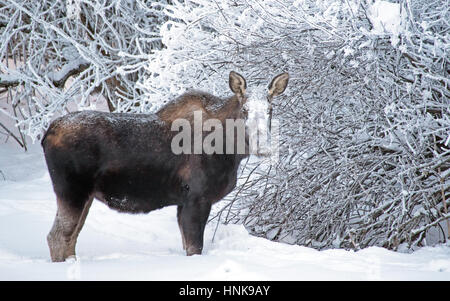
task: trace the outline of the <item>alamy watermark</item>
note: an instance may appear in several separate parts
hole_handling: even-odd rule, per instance
[[[174,154],[217,154],[256,155],[270,158],[271,163],[278,163],[279,155],[279,134],[280,128],[278,119],[268,120],[264,118],[247,120],[243,119],[227,119],[223,122],[218,119],[211,118],[203,121],[202,115],[202,111],[194,111],[193,116],[193,121],[186,119],[177,119],[172,122],[171,131],[177,132],[171,142],[171,149]]]

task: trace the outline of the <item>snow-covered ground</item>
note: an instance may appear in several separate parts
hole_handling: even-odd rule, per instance
[[[272,242],[265,239],[250,236],[241,225],[220,225],[212,243],[215,224],[207,225],[204,252],[202,256],[185,257],[181,245],[181,240],[176,220],[176,208],[170,207],[144,215],[131,215],[117,213],[99,202],[94,202],[78,241],[77,249],[78,261],[51,264],[45,237],[51,227],[56,210],[55,198],[39,144],[33,145],[30,152],[24,153],[15,146],[8,144],[0,144],[0,280],[214,280],[450,280],[450,245],[424,248],[411,254],[398,253],[375,247],[356,252],[341,250],[318,251],[308,248]]]

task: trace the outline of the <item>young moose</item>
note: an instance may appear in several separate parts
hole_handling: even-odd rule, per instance
[[[52,122],[42,141],[45,157],[57,199],[57,212],[53,226],[47,237],[52,261],[58,262],[75,255],[75,247],[78,235],[82,228],[94,197],[120,212],[137,213],[144,213],[170,205],[176,205],[178,222],[183,242],[183,247],[188,255],[201,254],[203,245],[203,233],[212,204],[221,199],[234,189],[236,184],[238,165],[249,153],[174,154],[171,148],[171,141],[175,134],[171,129],[172,122],[181,118],[192,122],[194,112],[201,112],[203,122],[213,118],[221,121],[225,129],[227,119],[235,120],[247,118],[248,114],[245,104],[252,97],[246,90],[247,85],[245,79],[235,71],[229,74],[229,85],[234,95],[228,98],[222,99],[206,93],[197,91],[185,93],[164,107],[155,114],[141,114],[109,113],[89,111],[71,113]],[[284,92],[289,78],[288,73],[282,73],[273,79],[263,97],[259,101],[267,103],[268,115],[271,119],[271,102],[274,97]]]

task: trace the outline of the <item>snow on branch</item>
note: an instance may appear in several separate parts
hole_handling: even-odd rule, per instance
[[[49,72],[47,76],[48,76],[49,80],[53,82],[53,84],[57,87],[63,87],[68,78],[71,76],[78,74],[88,68],[89,64],[85,59],[81,58],[69,62],[62,66],[60,71],[54,72]]]

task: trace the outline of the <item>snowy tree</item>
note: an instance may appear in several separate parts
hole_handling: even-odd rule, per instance
[[[168,1],[122,0],[69,0],[65,1],[49,0],[41,1],[7,0],[0,2],[0,29],[1,39],[0,58],[0,95],[6,104],[0,108],[1,112],[7,116],[19,130],[19,135],[12,126],[2,125],[0,129],[13,136],[21,145],[25,147],[25,134],[34,139],[39,138],[51,119],[71,109],[69,104],[78,109],[95,108],[96,99],[105,99],[110,111],[128,111],[133,105],[147,111],[149,105],[142,97],[143,92],[136,85],[138,79],[145,76],[145,66],[151,51],[162,46],[158,27],[166,20],[161,11]]]
[[[336,247],[357,249],[375,245],[392,249],[409,248],[446,240],[448,229],[450,147],[449,70],[448,49],[449,45],[448,2],[402,1],[395,3],[384,1],[213,1],[196,0],[192,1],[176,1],[165,10],[171,20],[163,25],[161,31],[162,41],[167,48],[156,51],[150,58],[148,69],[149,76],[141,83],[154,103],[163,103],[187,89],[201,88],[220,95],[227,93],[224,81],[229,70],[237,70],[247,77],[250,85],[265,84],[269,77],[286,70],[291,74],[288,95],[277,101],[274,114],[281,120],[282,127],[280,163],[276,165],[257,163],[260,167],[248,164],[241,183],[227,205],[216,216],[227,222],[243,222],[252,233],[275,240],[320,248]]]

